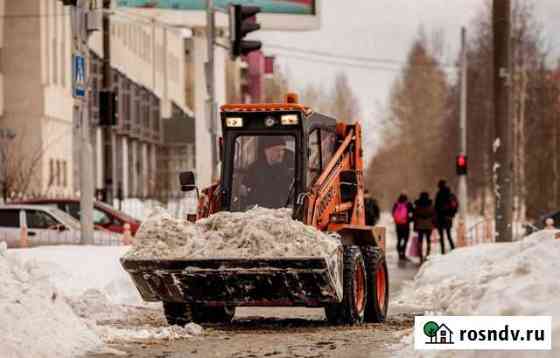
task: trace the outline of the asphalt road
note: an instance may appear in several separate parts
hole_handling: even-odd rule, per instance
[[[322,309],[288,308],[239,308],[232,324],[226,325],[205,325],[203,336],[169,341],[162,340],[135,342],[116,342],[110,347],[123,353],[119,356],[149,358],[241,358],[272,357],[277,358],[300,357],[304,358],[321,357],[349,357],[353,358],[380,357],[392,357],[391,346],[400,340],[398,332],[411,327],[413,323],[413,314],[406,312],[393,312],[389,304],[389,318],[384,324],[369,324],[356,327],[335,327],[327,325]],[[388,263],[390,278],[390,302],[394,299],[405,282],[413,278],[417,270],[417,265],[410,262],[400,268],[396,261],[396,255],[390,253],[393,247],[389,247]],[[136,317],[129,317],[126,323],[111,323],[132,329],[135,325],[142,326],[161,326],[165,324],[161,310],[141,310]],[[120,355],[113,354],[90,354],[85,358],[114,358]]]

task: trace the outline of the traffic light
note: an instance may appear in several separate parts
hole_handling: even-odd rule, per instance
[[[461,154],[456,157],[456,169],[457,175],[467,175],[468,167],[468,159],[466,155],[462,154]]]
[[[117,124],[117,116],[118,118],[117,109],[118,109],[117,102],[117,98],[116,94],[112,91],[99,91],[99,126],[113,126]]]
[[[260,12],[261,8],[257,6],[249,6],[235,5],[231,4],[229,8],[230,39],[231,47],[231,57],[234,59],[242,55],[246,55],[253,51],[258,50],[262,47],[262,43],[260,41],[244,39],[246,35],[261,28],[260,24],[256,23],[256,14]]]

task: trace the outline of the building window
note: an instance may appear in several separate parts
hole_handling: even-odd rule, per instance
[[[56,38],[56,32],[55,33],[55,37],[52,38],[52,43],[53,63],[53,80],[54,84],[58,84],[58,68],[59,64],[58,59],[58,50]],[[56,31],[56,27],[55,26],[55,31]]]
[[[55,160],[51,159],[49,161],[49,186],[55,185],[54,184],[54,161]]]
[[[66,66],[67,62],[66,49],[66,32],[67,34],[66,27],[67,25],[66,16],[67,13],[66,8],[63,7],[63,13],[65,16],[62,17],[61,22],[62,31],[61,46],[61,85],[66,88],[66,80],[67,70]]]
[[[60,160],[56,160],[56,186],[60,186],[61,184],[61,164]]]
[[[62,162],[63,166],[63,187],[67,187],[67,162],[66,160]]]

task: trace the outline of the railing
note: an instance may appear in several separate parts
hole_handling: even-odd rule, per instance
[[[472,246],[477,245],[483,243],[489,243],[495,241],[495,223],[494,219],[489,218],[485,218],[471,226],[467,229],[466,238],[465,242],[467,246]]]
[[[21,228],[0,228],[0,242],[5,242],[9,248],[22,248],[42,246],[75,245],[80,245],[82,242],[79,230],[70,230],[60,231],[57,229],[28,229],[23,227]],[[87,244],[97,246],[120,246],[126,244],[122,234],[118,234],[101,230],[95,230],[93,240]]]

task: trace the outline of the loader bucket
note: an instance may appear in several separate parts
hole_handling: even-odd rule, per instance
[[[230,258],[173,260],[121,259],[122,265],[131,276],[138,290],[145,301],[183,302],[211,305],[260,306],[300,306],[317,307],[342,300],[342,253],[338,251],[328,258],[309,257],[287,258],[254,258],[250,259]]]

